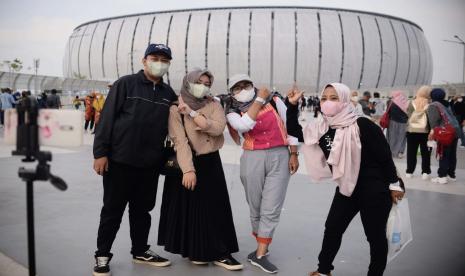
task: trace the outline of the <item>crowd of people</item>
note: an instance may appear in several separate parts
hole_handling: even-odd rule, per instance
[[[2,88],[0,92],[0,127],[3,127],[4,123],[4,112],[8,109],[15,108],[18,103],[32,95],[31,91],[27,90],[14,92],[9,88]],[[55,109],[61,108],[61,102],[56,90],[52,88],[51,95],[48,95],[44,92],[39,95],[35,98],[36,103],[39,109],[42,108],[57,108]]]
[[[71,103],[71,106],[75,108],[75,110],[81,110],[81,106],[83,106],[84,116],[85,121],[84,128],[85,132],[89,131],[94,135],[94,126],[99,122],[101,113],[105,102],[105,97],[103,93],[92,91],[82,99],[77,94]],[[23,99],[32,95],[30,91],[14,92],[14,94],[10,88],[2,88],[0,95],[0,128],[4,123],[4,110],[17,107],[15,106]],[[48,92],[42,92],[34,97],[39,109],[61,109],[66,107],[62,103],[59,93],[56,89],[52,89]]]
[[[350,102],[352,103],[357,115],[368,118],[379,125],[384,114],[389,123],[385,127],[385,135],[390,147],[392,158],[407,158],[407,168],[405,174],[406,178],[412,178],[416,167],[418,151],[420,150],[421,160],[421,179],[430,180],[435,183],[445,184],[451,181],[456,181],[455,173],[457,161],[457,153],[458,140],[460,140],[460,147],[465,149],[465,104],[463,95],[453,96],[446,100],[446,92],[440,88],[433,88],[429,86],[422,86],[416,92],[413,98],[409,99],[404,91],[392,91],[388,98],[382,99],[379,92],[373,92],[373,99],[369,91],[364,92],[362,98],[359,98],[359,92],[355,90],[351,92]],[[454,127],[456,136],[452,143],[445,145],[437,144],[434,138],[434,129],[449,123]],[[431,158],[434,158],[434,149],[439,162],[439,168],[437,172],[437,177],[431,177]],[[305,110],[304,97],[299,102],[301,110]]]

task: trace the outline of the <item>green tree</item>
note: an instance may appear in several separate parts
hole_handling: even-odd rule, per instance
[[[12,71],[17,73],[21,71],[23,67],[23,63],[19,58],[15,58],[15,59],[11,61],[9,60],[4,60],[1,64],[2,68],[5,64],[8,67],[9,71]]]

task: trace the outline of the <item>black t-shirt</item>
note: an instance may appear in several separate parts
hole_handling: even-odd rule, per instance
[[[375,188],[388,189],[389,185],[398,181],[397,171],[393,161],[389,145],[380,127],[372,122],[369,118],[361,117],[357,119],[357,123],[360,132],[361,152],[361,159],[358,183],[364,186],[367,185],[376,185],[375,183],[380,184]],[[332,146],[336,132],[336,129],[329,129],[327,133],[322,136],[319,141],[319,144],[327,160],[328,159]]]

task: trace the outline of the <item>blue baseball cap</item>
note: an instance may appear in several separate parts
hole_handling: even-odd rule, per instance
[[[145,52],[144,58],[145,58],[149,55],[154,54],[160,54],[165,56],[171,60],[172,59],[171,50],[169,47],[163,44],[149,44]]]

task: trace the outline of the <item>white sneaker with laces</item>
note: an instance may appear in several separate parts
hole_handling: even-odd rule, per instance
[[[426,173],[423,173],[422,176],[422,180],[428,180],[430,177],[430,175]]]
[[[413,178],[413,174],[407,173],[406,174],[406,178]]]
[[[443,184],[447,184],[447,177],[435,177],[437,178],[433,178],[430,180],[434,183]]]

